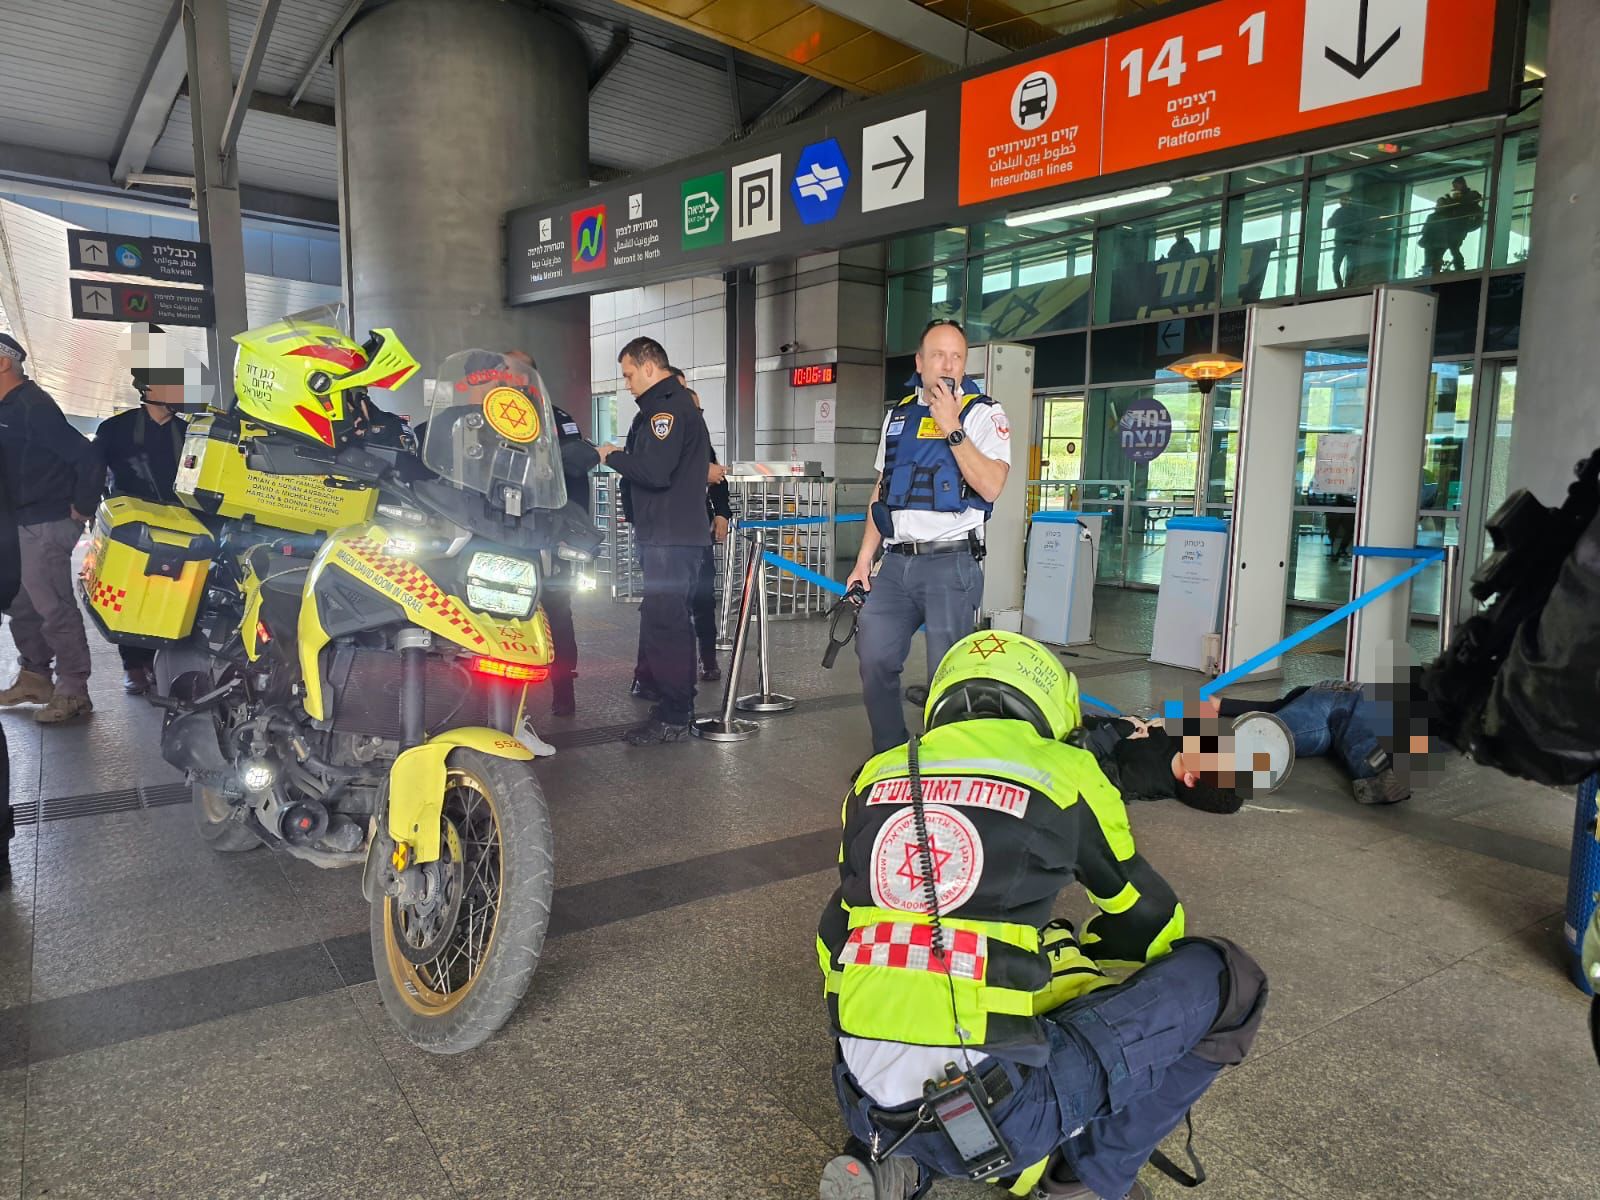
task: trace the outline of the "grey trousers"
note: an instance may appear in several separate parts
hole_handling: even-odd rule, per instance
[[[19,527],[21,586],[9,610],[11,630],[22,669],[51,678],[53,661],[56,690],[61,694],[86,695],[91,663],[83,618],[73,586],[71,556],[84,527],[78,522],[66,519]]]
[[[928,557],[885,553],[859,618],[856,643],[865,704],[871,728],[874,753],[880,753],[907,742],[908,735],[901,698],[901,674],[915,632],[924,625],[929,679],[951,646],[975,630],[984,590],[983,567],[964,549]]]

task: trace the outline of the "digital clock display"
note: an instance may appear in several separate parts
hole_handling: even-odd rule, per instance
[[[835,384],[837,380],[837,364],[830,363],[791,367],[791,387],[803,387]]]

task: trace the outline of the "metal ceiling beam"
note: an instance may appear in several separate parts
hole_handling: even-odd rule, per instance
[[[224,159],[233,155],[277,15],[282,0],[261,0],[261,6],[239,79],[235,87],[222,130],[221,153]]]
[[[960,66],[995,58],[1010,53],[1008,48],[933,11],[912,0],[812,0],[815,6],[835,13],[911,48],[947,62]]]
[[[625,57],[632,43],[630,30],[626,27],[618,27],[614,31],[610,42],[600,59],[592,67],[589,77],[589,92],[591,96]]]
[[[826,80],[808,76],[801,79],[778,96],[749,122],[733,140],[784,126],[795,121],[837,89]]]
[[[298,106],[318,69],[327,62],[337,41],[364,5],[365,0],[350,0],[331,25],[322,42],[305,67],[289,99],[290,107]]]
[[[725,52],[726,72],[730,95],[730,104],[732,127],[735,137],[739,136],[744,128],[743,104],[740,92],[740,81],[736,56],[732,47],[726,47]]]
[[[288,97],[256,91],[249,98],[248,111],[332,127],[337,125],[335,110],[333,106],[307,101],[292,106]],[[181,99],[190,96],[186,81],[177,96]]]
[[[123,187],[113,180],[108,164],[97,158],[0,143],[0,191],[45,195],[62,200],[139,211],[174,208],[187,212],[193,211],[192,192]],[[240,188],[241,208],[248,216],[332,229],[338,226],[337,203],[331,200],[246,185]]]
[[[119,183],[125,181],[129,174],[143,170],[153,149],[165,128],[170,113],[185,79],[187,67],[185,44],[180,16],[182,0],[173,0],[119,135],[111,169],[112,177]]]

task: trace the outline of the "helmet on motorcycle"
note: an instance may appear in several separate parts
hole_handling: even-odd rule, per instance
[[[234,379],[238,411],[263,425],[335,447],[348,441],[362,415],[360,403],[367,388],[398,389],[420,367],[391,329],[373,330],[364,346],[356,344],[345,332],[343,305],[331,305],[286,317],[279,321],[238,335]]]
[[[986,631],[973,634],[956,643],[941,661],[931,683],[925,709],[925,726],[930,729],[958,720],[980,717],[1020,720],[1030,723],[1043,738],[1060,741],[1082,723],[1077,680],[1044,645],[1019,634],[999,631]]]

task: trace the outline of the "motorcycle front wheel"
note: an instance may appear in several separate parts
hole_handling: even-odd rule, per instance
[[[544,795],[530,763],[507,760],[469,749],[457,749],[449,759],[442,816],[440,860],[424,867],[426,887],[405,899],[380,894],[371,907],[371,939],[377,982],[387,1012],[409,1041],[432,1053],[455,1054],[479,1046],[505,1023],[528,988],[542,952],[553,890],[552,837]]]

